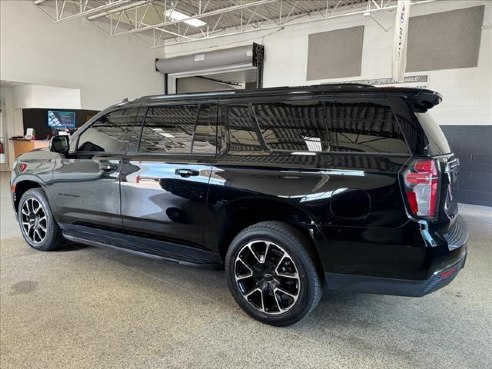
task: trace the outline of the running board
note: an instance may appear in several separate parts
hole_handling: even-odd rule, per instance
[[[157,242],[138,237],[140,242],[132,242],[114,237],[106,237],[87,232],[81,232],[69,231],[63,230],[63,236],[68,240],[77,243],[98,247],[124,251],[135,255],[153,258],[167,261],[183,265],[208,269],[219,269],[224,268],[219,256],[209,251],[202,250],[187,246],[183,246],[171,243]]]

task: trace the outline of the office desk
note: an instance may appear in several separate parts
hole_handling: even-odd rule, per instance
[[[13,143],[14,149],[14,155],[16,159],[18,156],[35,149],[44,148],[49,147],[50,143],[50,140],[11,140],[9,141]]]

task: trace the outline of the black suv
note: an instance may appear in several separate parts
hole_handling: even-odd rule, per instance
[[[454,278],[465,263],[467,232],[451,190],[457,178],[459,162],[450,149],[442,132],[426,111],[441,102],[441,96],[427,89],[379,88],[361,85],[322,85],[318,86],[144,97],[107,108],[78,130],[70,139],[60,135],[54,138],[50,149],[31,152],[17,158],[11,180],[14,207],[23,236],[29,245],[38,250],[53,250],[60,246],[64,239],[90,245],[116,248],[200,267],[225,267],[227,282],[236,301],[251,316],[265,323],[282,326],[297,322],[316,307],[323,287],[363,292],[411,296],[423,296],[442,287]]]

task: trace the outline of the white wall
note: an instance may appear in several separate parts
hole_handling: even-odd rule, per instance
[[[23,135],[22,112],[20,109],[15,109],[14,99],[15,101],[14,92],[14,87],[8,87],[0,86],[0,97],[2,104],[2,109],[1,113],[2,117],[0,131],[0,136],[4,137],[3,141],[4,145],[6,163],[0,164],[0,171],[9,170],[13,162],[14,153],[13,149],[13,145],[9,145],[8,138],[17,135]]]
[[[16,108],[49,108],[72,109],[81,109],[81,97],[79,89],[73,89],[49,86],[35,85],[23,85],[13,87],[14,97],[14,104]]]
[[[87,21],[82,19],[56,24],[52,23],[51,19],[29,1],[1,1],[0,2],[0,80],[80,89],[81,101],[81,108],[99,110],[118,102],[127,97],[131,99],[142,95],[163,93],[163,76],[156,72],[154,66],[156,52],[134,37],[107,37],[98,29]]]
[[[395,11],[373,12],[373,17],[389,31],[384,30],[373,20],[360,14],[288,27],[279,32],[263,31],[259,35],[248,34],[233,38],[229,37],[168,47],[160,50],[160,57],[170,57],[257,42],[265,45],[264,87],[307,85],[355,79],[391,78],[392,49]],[[438,91],[444,96],[443,103],[433,109],[433,115],[440,124],[492,124],[492,28],[484,28],[482,32],[481,46],[478,67],[470,68],[410,73],[406,75],[424,74],[429,76],[428,88]],[[361,76],[348,79],[310,81],[306,81],[308,42],[308,34],[356,26],[365,25],[362,67]],[[484,25],[492,25],[492,1],[438,1],[438,2],[416,5],[411,7],[411,16],[416,16],[480,5],[485,5]]]

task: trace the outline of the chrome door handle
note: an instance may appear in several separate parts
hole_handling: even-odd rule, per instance
[[[186,178],[192,176],[197,176],[199,175],[199,171],[198,170],[188,169],[176,169],[175,174]]]
[[[116,170],[116,166],[109,164],[101,164],[99,168],[104,171],[106,172],[110,172]]]

